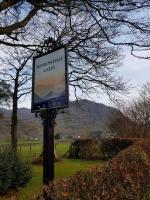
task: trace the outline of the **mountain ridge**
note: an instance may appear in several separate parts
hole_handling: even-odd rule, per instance
[[[69,107],[64,109],[64,113],[60,112],[57,116],[56,121],[55,133],[68,137],[69,136],[86,136],[91,134],[95,132],[99,132],[105,134],[110,132],[109,125],[109,123],[118,110],[112,107],[104,105],[104,104],[91,101],[85,99],[83,100],[77,100],[69,103]],[[31,113],[30,109],[26,108],[19,108],[18,111],[19,124],[18,127],[18,133],[19,137],[28,138],[42,138],[43,133],[41,120],[39,118],[35,118],[35,114]],[[0,120],[0,138],[5,138],[5,136],[9,137],[10,126],[10,122],[11,110],[0,108],[0,112],[4,113],[5,118]]]

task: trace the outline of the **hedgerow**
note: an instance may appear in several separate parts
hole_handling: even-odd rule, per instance
[[[73,176],[68,179],[59,180],[48,186],[50,187],[45,187],[42,194],[36,198],[41,200],[45,199],[50,200],[113,200],[145,200],[146,196],[148,196],[148,190],[150,183],[150,141],[143,140],[139,142],[136,142],[132,145],[118,154],[117,156],[108,162],[104,168],[98,168],[92,169],[88,171],[82,171]]]
[[[99,159],[100,157],[100,147],[99,143],[95,140],[91,139],[78,139],[74,141],[73,141],[71,145],[70,144],[69,153],[69,158],[78,159]]]
[[[102,139],[101,142],[100,146],[101,154],[102,157],[101,158],[105,160],[111,159],[115,156],[121,151],[125,149],[131,145],[135,142],[135,140],[130,138],[109,138],[105,139]]]
[[[117,200],[121,199],[134,200],[140,200],[144,199],[144,195],[147,188],[150,183],[150,159],[149,161],[150,156],[145,149],[146,145],[135,144],[127,149],[118,154],[113,160],[111,160],[105,168],[103,172],[102,178],[101,181],[101,188],[103,188],[101,191],[101,196],[100,194],[101,199],[110,200],[108,199]]]
[[[78,159],[102,159],[106,160],[111,159],[115,156],[121,151],[125,149],[131,145],[135,142],[135,140],[128,138],[108,138],[106,139],[102,139],[99,141],[92,139],[78,139],[72,142],[69,149],[69,158]]]

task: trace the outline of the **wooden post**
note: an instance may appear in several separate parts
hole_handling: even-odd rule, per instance
[[[56,110],[52,110],[46,109],[46,110],[42,112],[43,124],[43,131],[44,135],[43,140],[43,159],[43,183],[45,184],[49,184],[49,182],[54,180],[54,122],[56,115]]]

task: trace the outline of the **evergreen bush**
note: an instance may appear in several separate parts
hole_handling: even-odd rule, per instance
[[[29,163],[27,163],[23,162],[19,155],[12,150],[11,148],[7,148],[2,152],[0,152],[0,194],[2,194],[6,193],[8,189],[12,188],[16,188],[25,186],[30,180],[32,176],[31,167]]]

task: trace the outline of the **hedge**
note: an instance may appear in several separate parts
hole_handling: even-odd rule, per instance
[[[43,197],[42,194],[37,197],[38,200],[48,199],[46,200],[109,200],[149,200],[145,198],[150,185],[150,141],[143,140],[139,142],[136,142],[132,145],[118,154],[117,156],[108,162],[104,168],[98,168],[92,169],[88,171],[83,171],[79,172],[74,176],[67,179],[63,179],[55,182],[48,187],[45,187],[43,191]]]
[[[100,147],[99,143],[95,140],[91,139],[78,139],[74,141],[73,141],[70,146],[69,151],[69,158],[76,159],[100,159]]]
[[[108,139],[103,139],[99,141],[92,139],[78,139],[72,142],[69,149],[69,158],[76,159],[102,159],[106,160],[111,159],[124,149],[125,149],[131,145],[135,142],[135,140],[126,138],[106,138]]]
[[[136,143],[125,150],[119,153],[115,158],[111,160],[105,168],[102,175],[100,184],[102,189],[101,190],[101,196],[100,194],[101,199],[110,200],[108,199],[117,200],[121,199],[132,200],[143,200],[144,198],[145,193],[150,184],[150,150],[149,152],[150,146],[150,142],[142,141]]]
[[[131,145],[136,141],[135,139],[127,138],[110,138],[106,139],[102,139],[101,142],[100,149],[101,153],[101,157],[102,159],[107,160],[111,159],[115,156],[121,151],[125,149]]]

